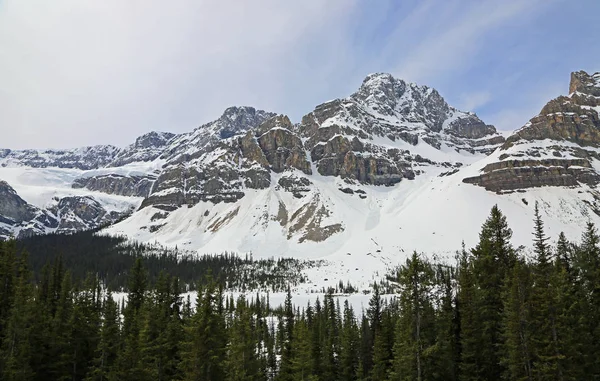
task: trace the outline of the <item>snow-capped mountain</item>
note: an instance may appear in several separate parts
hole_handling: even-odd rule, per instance
[[[2,236],[88,228],[108,224],[131,212],[130,216],[103,230],[109,234],[123,234],[140,241],[160,243],[205,253],[226,251],[251,252],[256,256],[291,256],[326,259],[336,264],[328,273],[312,275],[338,281],[340,277],[361,279],[403,260],[407,251],[448,252],[459,248],[463,239],[468,246],[475,243],[481,225],[493,204],[499,204],[513,226],[515,244],[530,244],[533,204],[540,201],[550,235],[563,230],[575,239],[588,219],[597,220],[600,135],[600,74],[574,73],[571,77],[570,95],[549,101],[540,114],[507,138],[473,114],[452,108],[435,89],[404,82],[388,74],[369,74],[355,94],[318,105],[295,125],[285,116],[248,107],[229,107],[220,118],[185,134],[148,133],[123,149],[108,146],[69,150],[25,151],[0,150],[0,178],[6,181],[0,200],[11,199],[10,207],[0,207],[0,232]],[[81,202],[89,212],[81,213]]]

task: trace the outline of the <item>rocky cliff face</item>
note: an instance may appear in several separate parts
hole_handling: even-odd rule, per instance
[[[150,193],[155,177],[151,176],[126,176],[115,174],[111,174],[107,175],[101,175],[79,178],[73,182],[72,187],[76,189],[83,188],[93,191],[103,192],[104,193],[124,196],[139,197],[147,197]]]
[[[135,143],[121,150],[116,154],[114,159],[110,162],[109,166],[113,167],[117,167],[136,162],[146,162],[154,160],[160,156],[171,140],[177,136],[177,134],[161,132],[151,132],[141,136],[136,139]]]
[[[594,186],[600,183],[600,177],[594,168],[593,161],[598,159],[600,143],[600,72],[590,75],[582,70],[571,74],[570,96],[561,96],[548,102],[537,116],[533,117],[526,125],[510,136],[502,146],[498,154],[498,161],[487,165],[482,168],[480,176],[463,179],[464,182],[476,184],[497,192],[543,186],[569,186],[574,187],[584,184],[590,186]]]
[[[0,201],[0,216],[6,221],[8,220],[20,223],[26,221],[33,220],[36,216],[37,210],[20,197],[14,189],[5,181],[0,181]]]
[[[436,90],[423,86],[407,83],[388,74],[372,74],[365,78],[359,90],[348,98],[335,100],[318,106],[314,111],[304,117],[298,129],[320,174],[327,176],[338,176],[363,183],[378,185],[393,185],[404,178],[411,179],[415,177],[414,164],[416,156],[413,152],[412,146],[427,145],[437,150],[452,150],[486,154],[505,141],[495,128],[482,122],[475,114],[460,111],[448,105]]]
[[[73,196],[60,199],[55,205],[49,208],[49,211],[53,213],[57,218],[59,223],[56,229],[57,232],[72,232],[91,229],[102,226],[109,225],[123,216],[119,213],[114,211],[109,212],[96,200],[92,197],[86,196]]]
[[[348,97],[320,104],[296,125],[286,116],[249,107],[230,107],[216,120],[183,134],[152,132],[139,137],[134,143],[122,149],[106,146],[67,151],[0,151],[0,164],[7,167],[68,168],[80,171],[70,185],[74,190],[91,192],[89,196],[78,195],[71,199],[63,198],[44,210],[57,220],[54,230],[72,231],[110,222],[116,217],[97,203],[99,193],[115,196],[143,198],[139,212],[157,209],[143,227],[158,233],[173,212],[201,204],[221,208],[223,204],[239,203],[249,194],[271,191],[281,199],[274,210],[264,210],[257,221],[278,220],[289,239],[317,242],[344,231],[344,225],[332,210],[331,200],[324,196],[321,181],[334,182],[333,190],[367,203],[368,199],[361,186],[392,186],[428,173],[451,172],[486,155],[504,142],[504,138],[472,113],[460,111],[450,106],[436,90],[402,81],[388,74],[372,74],[365,78],[358,91]],[[214,216],[206,230],[214,233],[244,212],[234,208],[225,216]]]

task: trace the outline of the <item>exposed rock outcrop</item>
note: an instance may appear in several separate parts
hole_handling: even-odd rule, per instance
[[[569,89],[569,93],[573,93],[577,92],[590,95],[597,97],[600,97],[600,72],[597,72],[591,75],[584,71],[579,71],[571,73],[571,79]]]
[[[302,141],[299,136],[292,132],[293,126],[288,117],[281,115],[268,120],[259,127],[257,139],[260,147],[269,163],[272,170],[279,173],[289,168],[295,168],[307,174],[312,174],[310,162],[307,160],[305,150]]]
[[[57,232],[74,232],[94,228],[112,223],[121,217],[121,214],[116,212],[108,212],[98,201],[91,197],[87,196],[73,196],[60,199],[57,204],[49,209],[52,213],[58,217],[59,222]]]
[[[546,186],[577,186],[583,183],[593,187],[600,182],[600,177],[593,167],[591,161],[598,159],[598,152],[594,149],[600,146],[600,73],[590,75],[582,71],[571,73],[570,96],[561,96],[548,102],[542,109],[539,115],[535,116],[523,127],[510,136],[502,146],[498,162],[489,164],[482,168],[481,175],[463,179],[464,182],[482,186],[489,190],[498,192],[509,190]]]
[[[482,175],[464,179],[463,182],[483,186],[488,190],[496,192],[545,186],[578,186],[580,182],[595,187],[600,181],[600,175],[593,170],[588,160],[582,159],[546,159],[544,160],[508,160],[490,164],[484,167]]]
[[[138,137],[134,143],[120,151],[109,165],[112,167],[117,167],[136,162],[145,162],[154,160],[161,155],[170,142],[176,135],[172,133],[162,132],[156,132],[154,131]]]
[[[91,197],[73,196],[56,199],[54,204],[46,209],[36,207],[23,200],[11,186],[4,181],[0,181],[0,231],[0,239],[5,239],[11,236],[19,238],[51,232],[71,232],[95,228],[112,223],[124,215],[115,211],[108,212],[98,201]]]
[[[0,181],[0,215],[5,219],[9,219],[15,222],[20,222],[32,220],[36,216],[37,210],[20,197],[14,189],[5,181]]]
[[[374,185],[394,185],[404,178],[413,179],[416,172],[412,169],[413,157],[410,151],[390,150],[382,144],[387,140],[392,144],[397,141],[403,141],[412,146],[425,143],[439,150],[444,145],[455,149],[475,153],[488,153],[504,142],[504,138],[496,132],[495,128],[482,122],[475,114],[458,111],[447,104],[437,91],[427,87],[410,84],[386,74],[373,74],[366,77],[359,90],[348,98],[331,101],[318,106],[309,114],[303,117],[299,130],[320,174],[328,176],[336,176]]]
[[[136,197],[147,197],[150,193],[154,179],[148,176],[125,176],[114,174],[110,174],[76,179],[72,185],[73,188],[85,188],[89,190],[103,192],[103,193]]]

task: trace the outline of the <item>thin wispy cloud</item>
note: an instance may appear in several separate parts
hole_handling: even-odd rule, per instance
[[[527,17],[531,11],[541,6],[544,2],[534,0],[530,1],[483,1],[475,3],[468,7],[457,7],[451,4],[434,7],[427,5],[425,13],[419,15],[423,21],[420,25],[421,32],[425,37],[418,40],[418,44],[410,51],[408,51],[395,71],[402,77],[417,81],[431,80],[437,76],[446,76],[451,72],[468,70],[474,62],[474,57],[485,42],[488,33],[503,26],[518,17]]]
[[[478,91],[480,92],[475,92],[462,95],[460,103],[458,106],[462,109],[467,110],[476,110],[481,107],[489,103],[492,98],[492,93],[488,91]]]
[[[0,119],[1,147],[13,148],[71,147],[94,144],[126,145],[141,134],[153,130],[184,132],[219,116],[230,105],[249,105],[290,115],[295,122],[321,102],[351,94],[369,72],[390,72],[398,77],[434,87],[454,106],[477,112],[485,121],[506,129],[520,128],[516,121],[529,119],[548,99],[560,94],[549,94],[547,84],[562,84],[566,90],[570,70],[599,70],[593,67],[600,59],[600,51],[589,48],[596,43],[600,28],[593,15],[600,13],[600,2],[587,0],[572,4],[564,0],[452,1],[395,1],[361,2],[353,0],[307,1],[207,1],[181,0],[167,4],[161,0],[131,1],[110,0],[90,2],[76,0],[0,0]],[[577,20],[577,29],[563,20]]]

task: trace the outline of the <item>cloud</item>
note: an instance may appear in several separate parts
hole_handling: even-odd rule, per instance
[[[484,105],[488,104],[492,98],[491,92],[487,91],[472,92],[474,93],[463,94],[461,97],[460,108],[466,111],[473,111]]]
[[[564,6],[567,0],[442,1],[386,1],[330,0],[284,1],[274,0],[234,1],[180,0],[167,4],[161,0],[114,0],[92,1],[68,0],[0,0],[0,146],[10,148],[63,148],[94,144],[112,144],[123,146],[150,130],[185,132],[218,117],[228,105],[248,105],[289,115],[294,122],[325,100],[346,96],[356,90],[367,73],[386,71],[405,79],[437,88],[451,105],[476,112],[485,121],[514,129],[533,115],[555,93],[543,88],[543,83],[559,83],[564,89],[569,72],[599,61],[598,49],[590,49],[599,27],[591,8],[599,6],[595,0]],[[563,20],[577,18],[580,28],[574,28]]]
[[[307,81],[311,70],[313,80],[324,88],[329,73],[335,69],[335,59],[347,56],[341,41],[354,2],[340,1],[281,2],[276,0],[244,1],[209,1],[181,0],[167,4],[158,0],[130,1],[113,0],[95,1],[63,0],[6,0],[0,3],[0,92],[2,145],[12,148],[39,147],[69,147],[95,143],[127,144],[140,134],[152,130],[188,131],[199,124],[215,118],[228,106],[235,104],[251,105],[278,111],[288,109],[292,99],[310,95],[306,86],[299,90],[299,81]]]
[[[418,14],[423,28],[419,32],[426,37],[416,39],[418,43],[409,51],[395,70],[401,77],[416,81],[431,80],[438,76],[447,76],[454,72],[469,69],[474,57],[484,42],[487,34],[520,16],[539,11],[541,0],[525,1],[510,0],[499,2],[492,0],[488,0],[475,3],[471,3],[469,7],[458,7],[452,2],[434,7],[424,7]]]

